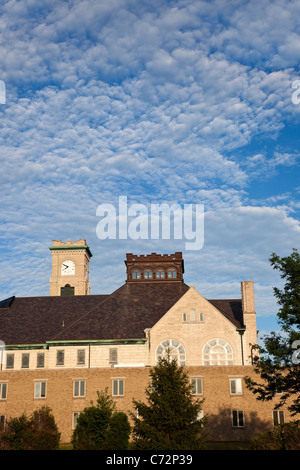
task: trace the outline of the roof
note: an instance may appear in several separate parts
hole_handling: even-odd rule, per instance
[[[0,339],[7,345],[44,344],[48,341],[121,340],[145,338],[145,329],[152,328],[167,311],[186,293],[189,288],[185,283],[150,283],[132,284],[126,283],[110,295],[96,295],[63,297],[59,296],[41,297],[15,297],[9,302],[10,306],[0,308]],[[208,301],[239,329],[242,325],[242,311],[241,300],[210,300]]]

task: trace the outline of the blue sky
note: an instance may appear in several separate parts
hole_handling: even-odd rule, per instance
[[[0,78],[6,86],[6,104],[0,104],[1,213],[0,236],[0,297],[48,295],[51,272],[51,255],[49,249],[53,239],[68,240],[86,239],[93,254],[90,265],[91,294],[110,293],[125,281],[125,253],[171,253],[182,250],[185,261],[185,281],[193,284],[207,298],[240,298],[240,281],[254,280],[258,326],[261,333],[277,329],[276,315],[278,309],[271,287],[281,285],[280,275],[271,268],[268,260],[272,251],[284,257],[299,246],[300,233],[299,218],[299,135],[300,105],[292,102],[293,82],[300,79],[299,1],[241,1],[87,0],[3,0],[0,5]],[[185,250],[185,240],[99,240],[96,234],[98,206],[105,203],[117,204],[119,196],[127,196],[129,205],[136,203],[148,206],[153,203],[204,204],[204,247],[197,251]]]

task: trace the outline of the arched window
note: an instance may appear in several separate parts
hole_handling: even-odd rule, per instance
[[[152,271],[150,270],[145,270],[144,273],[144,279],[152,279],[153,275]]]
[[[182,344],[178,341],[173,339],[169,339],[164,341],[157,347],[156,352],[156,361],[158,361],[160,357],[161,358],[165,358],[169,356],[171,360],[176,359],[179,365],[185,365],[185,361],[186,357],[185,349]]]
[[[175,279],[177,276],[176,270],[172,268],[173,269],[168,270],[168,279]]]
[[[132,274],[132,279],[140,279],[141,277],[141,272],[138,270],[134,270]]]
[[[162,269],[158,269],[156,272],[156,279],[164,279],[165,275],[164,270]]]
[[[184,312],[182,315],[182,320],[183,322],[187,322],[187,314]]]
[[[214,338],[206,343],[203,349],[203,365],[233,365],[234,363],[233,356],[233,352],[232,348],[228,342],[222,339],[218,338]]]

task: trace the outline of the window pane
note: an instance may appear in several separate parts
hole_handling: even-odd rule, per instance
[[[280,424],[283,424],[285,422],[284,415],[284,411],[279,411],[279,418]]]
[[[231,379],[230,382],[230,389],[232,394],[235,394],[236,392],[236,383],[234,379]]]
[[[74,383],[74,395],[75,397],[79,396],[79,383],[80,382],[76,381]]]
[[[2,383],[1,385],[0,383],[1,397],[2,399],[6,399],[7,389],[7,385],[6,383]]]
[[[14,368],[14,354],[7,354],[7,361],[6,368],[12,368],[10,369]]]
[[[81,381],[80,384],[80,396],[84,396],[85,394],[85,381]]]
[[[83,349],[82,351],[82,349],[77,351],[77,363],[80,364],[85,364],[85,350]]]
[[[198,394],[202,394],[202,380],[203,379],[199,378],[197,380],[197,390]]]
[[[233,410],[232,413],[233,426],[236,427],[237,427],[238,423],[237,416],[237,411]]]
[[[63,365],[64,363],[64,350],[58,350],[57,353],[57,365]]]
[[[35,382],[35,397],[38,397],[36,398],[40,397],[40,382]]]
[[[117,380],[113,380],[113,395],[118,395],[118,382]]]
[[[29,366],[29,354],[25,353],[23,354],[22,355],[22,368],[28,368]]]
[[[41,397],[45,397],[46,395],[46,382],[42,382],[41,385]]]
[[[192,393],[192,394],[196,394],[196,380],[194,377],[192,380],[191,378]]]
[[[44,367],[44,353],[38,353],[37,356],[37,367]]]
[[[124,382],[125,381],[121,380],[119,382],[119,395],[123,395],[124,393]]]

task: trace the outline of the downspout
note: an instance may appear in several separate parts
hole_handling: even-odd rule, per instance
[[[245,331],[245,328],[242,328],[238,329],[237,327],[236,331],[239,333],[241,341],[241,353],[242,361],[242,365],[244,365],[244,360],[243,343],[243,335]]]

